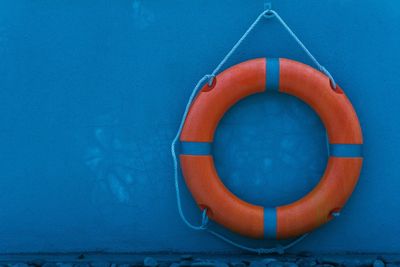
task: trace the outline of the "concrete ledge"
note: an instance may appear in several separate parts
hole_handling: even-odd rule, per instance
[[[305,253],[296,255],[292,254],[288,254],[283,256],[277,255],[264,256],[243,254],[198,254],[184,255],[177,253],[162,253],[140,254],[129,253],[123,254],[101,253],[94,253],[40,254],[31,253],[33,254],[4,254],[0,255],[0,265],[11,267],[131,267],[135,266],[158,267],[277,267],[281,266],[288,267],[305,266],[309,267],[316,266],[322,266],[326,267],[335,266],[365,266],[382,267],[386,266],[391,267],[400,266],[400,254],[309,254]]]

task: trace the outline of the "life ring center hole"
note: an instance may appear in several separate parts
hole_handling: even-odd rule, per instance
[[[327,161],[327,146],[325,129],[319,117],[307,104],[292,96],[271,92],[267,92],[248,97],[240,101],[227,112],[221,121],[215,134],[213,152],[216,169],[222,181],[229,190],[241,199],[254,204],[266,206],[276,206],[290,203],[299,199],[312,190],[318,183],[325,169]]]

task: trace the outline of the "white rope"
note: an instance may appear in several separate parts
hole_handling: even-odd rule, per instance
[[[327,76],[328,76],[331,82],[331,86],[336,90],[336,83],[334,79],[328,70],[324,66],[320,64],[317,60],[306,47],[297,36],[279,15],[277,12],[271,9],[266,9],[268,10],[263,11],[250,26],[242,36],[225,56],[222,60],[217,66],[212,73],[208,84],[211,86],[214,78],[221,68],[246,38],[248,35],[256,26],[262,18],[271,18],[276,17],[279,22],[302,49],[314,63],[318,68],[322,72]]]
[[[261,13],[226,55],[213,71],[211,74],[205,75],[200,79],[194,88],[190,96],[184,112],[176,135],[171,145],[171,150],[174,166],[174,172],[176,197],[179,214],[184,223],[190,228],[194,230],[204,230],[224,241],[236,247],[244,250],[261,254],[278,253],[283,254],[285,250],[295,245],[306,237],[308,234],[303,235],[288,244],[284,246],[280,245],[270,248],[254,248],[242,245],[233,241],[230,239],[214,231],[207,228],[208,222],[207,209],[204,209],[202,215],[202,223],[199,225],[195,225],[188,221],[183,211],[181,202],[179,184],[179,171],[178,160],[176,152],[176,146],[179,140],[185,120],[189,111],[191,105],[201,86],[208,80],[208,85],[212,86],[215,77],[222,67],[242,43],[263,17],[268,18],[276,17],[281,24],[294,39],[320,70],[328,76],[331,82],[331,85],[335,90],[336,84],[333,78],[326,68],[320,64],[290,28],[278,14],[277,12],[271,9],[267,9]]]

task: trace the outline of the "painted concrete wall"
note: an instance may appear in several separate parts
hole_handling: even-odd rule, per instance
[[[155,1],[125,0],[46,1],[2,0],[0,4],[0,252],[29,252],[108,251],[125,252],[162,251],[225,251],[233,249],[211,236],[187,229],[178,217],[175,199],[169,147],[191,89],[200,77],[212,70],[263,8],[263,1]],[[316,56],[331,72],[353,102],[363,127],[365,140],[365,163],[359,184],[340,218],[317,230],[291,251],[368,252],[400,252],[400,185],[399,172],[400,90],[400,4],[396,1],[307,0],[301,1],[279,0],[272,4]],[[247,201],[268,206],[291,202],[305,194],[317,183],[326,163],[326,153],[324,129],[319,119],[309,107],[292,97],[270,93],[247,98],[229,111],[218,130],[215,144],[217,169],[230,190]],[[264,20],[227,64],[231,65],[255,57],[286,57],[312,64],[275,20]],[[184,208],[192,220],[199,220],[199,211],[183,185]],[[261,243],[230,235],[234,239],[253,246]]]

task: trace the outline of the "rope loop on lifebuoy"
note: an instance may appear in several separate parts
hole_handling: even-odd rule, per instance
[[[336,90],[337,86],[333,77],[325,67],[321,65],[290,28],[280,16],[278,13],[269,7],[264,10],[255,20],[224,57],[221,61],[211,73],[204,76],[200,79],[194,88],[190,96],[184,112],[176,135],[171,145],[171,150],[174,166],[174,172],[176,196],[179,214],[181,218],[187,226],[195,230],[205,230],[228,243],[241,249],[260,254],[273,253],[282,253],[302,240],[307,234],[301,236],[292,242],[284,246],[278,246],[271,248],[253,248],[245,246],[231,240],[220,234],[213,231],[208,228],[209,221],[209,217],[206,212],[209,212],[208,208],[203,209],[201,224],[197,226],[188,221],[183,211],[180,197],[179,182],[179,168],[176,150],[176,146],[182,133],[183,128],[191,106],[201,88],[204,83],[211,88],[215,86],[217,75],[223,66],[261,20],[263,18],[269,19],[275,17],[313,62],[318,68],[318,69],[328,77],[330,86],[332,89]],[[336,209],[329,215],[335,217],[339,215],[339,211]],[[357,147],[354,152],[357,154]]]

